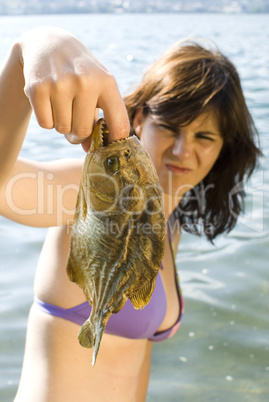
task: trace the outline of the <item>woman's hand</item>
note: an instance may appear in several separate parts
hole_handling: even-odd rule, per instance
[[[43,27],[31,30],[22,36],[18,41],[21,51],[21,60],[23,67],[25,82],[25,90],[40,126],[47,129],[55,128],[59,133],[65,134],[68,140],[73,143],[84,142],[91,134],[94,122],[98,117],[98,108],[103,109],[106,122],[110,131],[110,141],[128,136],[129,132],[129,122],[126,110],[115,79],[85,46],[76,38],[64,30],[53,27]]]
[[[73,143],[83,143],[83,147],[86,151],[90,143],[87,139],[91,133],[94,122],[98,117],[98,108],[102,108],[110,133],[110,140],[120,139],[129,135],[129,122],[126,110],[114,77],[107,70],[81,42],[65,31],[54,27],[35,28],[23,35],[16,41],[0,70],[0,187],[7,181],[21,148],[33,108],[39,125],[48,129],[55,127],[58,132],[65,134],[69,141]]]

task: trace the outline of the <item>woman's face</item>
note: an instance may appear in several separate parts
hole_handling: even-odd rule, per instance
[[[152,159],[158,174],[161,186],[165,194],[171,194],[177,197],[179,202],[183,194],[198,184],[209,172],[213,166],[219,155],[223,144],[223,139],[220,133],[217,116],[211,113],[206,113],[202,114],[191,123],[183,127],[176,129],[157,117],[149,115],[144,119],[141,112],[138,110],[133,123],[134,130],[140,139],[142,144],[148,151]]]

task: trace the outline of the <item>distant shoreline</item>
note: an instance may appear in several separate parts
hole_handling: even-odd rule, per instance
[[[15,13],[11,12],[1,13],[0,11],[0,16],[19,16],[50,15],[85,15],[89,14],[90,15],[99,14],[109,15],[107,14],[114,15],[128,15],[132,14],[136,15],[141,14],[146,14],[150,15],[159,14],[201,14],[212,14],[235,15],[264,15],[269,14],[269,10],[267,11],[257,11],[253,12],[249,11],[242,11],[238,12],[232,11],[210,11],[206,10],[202,11],[164,11],[166,12],[159,11],[155,11],[147,12],[149,11],[140,12],[142,11],[137,12],[133,11],[134,12],[124,12],[126,11],[120,12],[118,11],[114,12],[108,11],[110,12],[96,12],[73,10],[75,11],[58,10],[60,11],[56,11],[50,12],[51,11],[41,12],[29,12]]]

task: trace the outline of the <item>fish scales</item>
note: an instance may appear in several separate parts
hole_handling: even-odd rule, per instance
[[[154,166],[148,154],[136,136],[130,137],[105,145],[108,130],[104,119],[100,119],[97,123],[91,136],[91,147],[85,159],[78,196],[67,264],[67,273],[70,280],[76,283],[82,288],[87,300],[92,307],[90,316],[81,327],[78,336],[80,344],[84,347],[94,348],[92,362],[94,366],[102,337],[108,320],[112,313],[118,313],[129,298],[135,309],[142,309],[151,299],[164,251],[165,227],[162,193]]]

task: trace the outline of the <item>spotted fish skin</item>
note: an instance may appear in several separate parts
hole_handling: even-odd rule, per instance
[[[165,222],[163,207],[162,193],[154,166],[148,154],[136,136],[130,137],[104,145],[104,139],[108,134],[108,130],[104,120],[100,119],[97,123],[92,134],[91,146],[85,160],[78,196],[67,264],[67,273],[70,280],[76,283],[82,288],[87,300],[92,307],[91,315],[85,322],[81,328],[78,336],[80,344],[84,347],[94,348],[92,366],[94,366],[104,330],[111,314],[119,312],[129,297],[135,309],[141,309],[149,302],[154,289],[157,275],[164,252]]]

